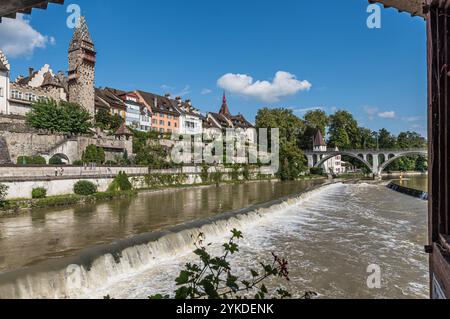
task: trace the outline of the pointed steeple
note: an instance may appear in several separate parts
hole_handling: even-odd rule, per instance
[[[326,144],[323,137],[322,133],[320,129],[318,129],[314,138],[314,141],[313,146],[315,147],[319,147],[326,146]]]
[[[81,16],[75,29],[69,48],[69,52],[75,50],[82,48],[94,51],[94,45],[87,25],[86,20],[84,16]]]
[[[226,116],[231,116],[227,103],[226,95],[224,91],[223,96],[223,100],[221,108],[219,112],[219,114]]]

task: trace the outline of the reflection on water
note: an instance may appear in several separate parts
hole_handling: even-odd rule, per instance
[[[382,186],[368,185],[348,185],[338,184],[327,187],[322,191],[285,209],[275,211],[260,220],[245,226],[243,230],[245,238],[241,243],[240,253],[231,261],[241,275],[247,274],[249,266],[258,267],[258,262],[270,260],[270,252],[276,252],[288,259],[290,264],[290,283],[274,281],[271,284],[282,284],[297,297],[307,290],[317,291],[324,298],[428,298],[428,269],[427,256],[423,251],[423,246],[427,240],[427,215],[426,202],[397,193]],[[85,297],[101,297],[108,294],[115,298],[144,298],[155,293],[171,293],[175,290],[174,281],[184,264],[196,260],[192,253],[186,252],[170,258],[161,260],[154,266],[141,273],[126,277],[106,287],[89,292]],[[368,289],[367,284],[367,267],[372,264],[380,265],[382,273],[382,289]],[[223,237],[215,240],[211,249],[218,255]]]
[[[424,175],[422,176],[408,176],[402,179],[395,180],[394,182],[402,186],[414,189],[417,189],[426,192],[428,192],[428,176]]]
[[[304,181],[300,182],[262,182],[214,187],[192,188],[153,193],[140,194],[137,198],[111,201],[94,205],[87,205],[65,208],[36,210],[29,214],[7,218],[0,218],[0,272],[16,269],[29,265],[34,265],[45,260],[70,256],[87,247],[99,244],[109,243],[119,239],[128,238],[138,234],[159,230],[174,225],[269,201],[301,192],[308,187],[322,183],[324,181]]]

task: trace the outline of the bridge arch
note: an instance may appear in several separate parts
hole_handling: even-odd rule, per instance
[[[362,157],[358,156],[360,155],[349,152],[341,151],[337,151],[330,154],[328,154],[315,164],[314,167],[321,167],[324,163],[333,158],[340,155],[341,156],[348,156],[358,160],[368,167],[370,171],[373,171],[373,168],[371,164]]]
[[[428,152],[426,151],[406,151],[392,157],[390,156],[394,154],[390,154],[389,156],[389,159],[382,164],[380,165],[378,174],[380,174],[391,164],[396,160],[407,156],[418,155],[427,157],[428,156]]]

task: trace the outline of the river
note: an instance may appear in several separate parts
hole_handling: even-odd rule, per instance
[[[137,235],[163,229],[172,225],[213,216],[226,211],[247,207],[297,193],[322,181],[282,183],[268,182],[182,190],[140,195],[137,199],[59,210],[34,212],[30,215],[0,219],[0,259],[3,272],[23,268],[20,272],[0,274],[0,297],[36,297],[101,298],[106,295],[116,298],[144,298],[155,293],[170,293],[175,289],[174,280],[185,263],[193,261],[192,244],[193,225],[167,233],[159,234],[156,242],[143,244],[144,238],[134,239]],[[428,298],[428,263],[423,248],[427,240],[427,202],[397,193],[381,185],[339,183],[326,186],[303,196],[257,209],[227,220],[207,220],[199,224],[197,231],[205,232],[212,253],[220,253],[220,245],[228,236],[229,229],[234,227],[243,231],[245,237],[240,243],[241,252],[232,259],[233,266],[242,277],[247,274],[249,266],[257,266],[258,261],[270,261],[273,251],[289,260],[291,282],[271,281],[268,286],[284,285],[296,298],[309,290],[315,291],[323,298]],[[117,256],[109,254],[78,268],[82,279],[78,286],[68,288],[67,270],[55,273],[50,261],[77,255],[82,249],[124,238],[129,238],[119,246],[134,243],[134,247]],[[367,266],[377,264],[381,268],[382,284],[380,289],[369,289],[367,285]],[[21,278],[28,270],[28,266],[42,264],[41,268],[24,282]],[[91,256],[99,252],[94,250],[86,252],[84,256]],[[6,282],[12,278],[16,281],[2,286],[2,281]],[[79,259],[83,263],[85,257]]]

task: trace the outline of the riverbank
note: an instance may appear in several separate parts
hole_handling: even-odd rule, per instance
[[[40,199],[18,199],[6,200],[0,210],[0,217],[12,216],[28,212],[33,209],[51,208],[58,207],[65,207],[73,205],[96,204],[94,203],[116,199],[132,198],[136,196],[140,193],[145,193],[162,192],[172,190],[181,190],[191,188],[196,188],[218,186],[229,184],[255,183],[263,181],[278,181],[278,179],[265,177],[255,180],[234,180],[222,181],[218,184],[212,181],[208,183],[184,184],[175,179],[170,181],[173,183],[166,185],[156,184],[152,187],[142,187],[129,191],[109,192],[111,191],[101,192],[87,196],[83,196],[74,194],[70,194],[55,196],[50,196]],[[324,180],[327,178],[320,176],[311,176],[303,176],[300,180]],[[131,177],[130,180],[136,186],[136,178],[141,179],[143,177]]]

